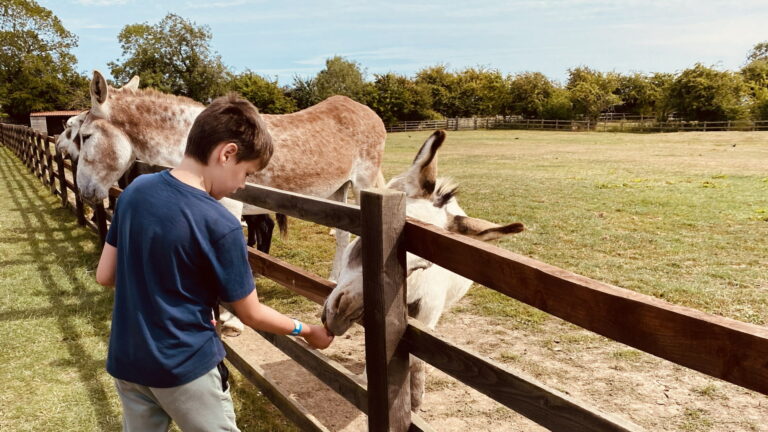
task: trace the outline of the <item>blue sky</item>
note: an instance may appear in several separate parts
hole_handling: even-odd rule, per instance
[[[121,57],[117,35],[124,25],[144,22],[155,24],[170,11],[209,28],[213,35],[211,46],[235,73],[249,69],[266,76],[277,77],[281,84],[291,84],[293,76],[312,76],[322,69],[326,58],[337,55],[359,62],[369,74],[392,72],[412,76],[421,68],[441,63],[452,69],[481,66],[498,69],[505,74],[538,70],[553,79],[564,81],[569,68],[584,65],[603,71],[630,72],[677,72],[698,63],[734,71],[742,66],[747,53],[756,43],[768,40],[768,2],[764,0],[725,1],[699,0],[615,0],[429,1],[410,2],[395,0],[382,2],[335,0],[313,1],[211,0],[37,0],[41,5],[53,11],[70,31],[79,36],[79,47],[73,50],[79,61],[77,69],[86,73],[96,68],[108,74],[107,63]]]

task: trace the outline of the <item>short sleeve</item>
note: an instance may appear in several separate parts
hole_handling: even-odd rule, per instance
[[[217,284],[217,295],[223,302],[233,302],[244,298],[254,290],[253,274],[248,261],[245,240],[242,232],[239,228],[231,231],[213,244],[213,254],[210,258],[212,268]]]
[[[112,217],[110,226],[108,230],[107,235],[105,241],[112,246],[117,247],[118,245],[119,218],[119,214],[117,208],[117,204]]]

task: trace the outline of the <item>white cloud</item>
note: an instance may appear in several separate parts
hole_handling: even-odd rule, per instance
[[[107,6],[122,5],[126,4],[130,2],[130,0],[75,0],[76,3],[87,6]]]
[[[231,7],[238,6],[255,3],[254,1],[248,0],[226,0],[222,1],[216,1],[212,2],[208,1],[188,2],[186,3],[186,7],[192,9],[218,9]]]

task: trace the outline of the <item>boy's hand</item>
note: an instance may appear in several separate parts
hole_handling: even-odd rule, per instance
[[[302,334],[302,336],[310,346],[316,349],[323,349],[328,347],[334,339],[334,335],[327,330],[324,326],[318,325],[306,325],[310,331],[306,334]]]

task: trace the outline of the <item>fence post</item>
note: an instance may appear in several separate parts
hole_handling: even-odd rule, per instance
[[[53,167],[53,154],[56,151],[55,144],[53,150],[46,136],[44,143],[46,157],[48,168],[48,180],[52,195],[56,195],[56,190],[55,181],[56,177],[54,168]]]
[[[62,207],[67,207],[68,203],[68,187],[66,183],[65,169],[62,154],[58,152],[55,152],[55,156],[58,173],[60,187],[61,193]]]
[[[401,340],[407,325],[407,312],[405,286],[405,251],[402,239],[403,228],[405,223],[405,196],[402,192],[376,189],[363,191],[361,195],[361,208],[363,259],[364,315],[366,364],[368,380],[368,431],[407,431],[410,425],[410,395],[409,354]]]
[[[72,164],[73,182],[74,188],[73,192],[75,196],[75,208],[77,219],[78,224],[85,225],[85,220],[84,207],[82,199],[80,195],[78,186],[77,185],[77,163],[75,160],[71,160]]]

